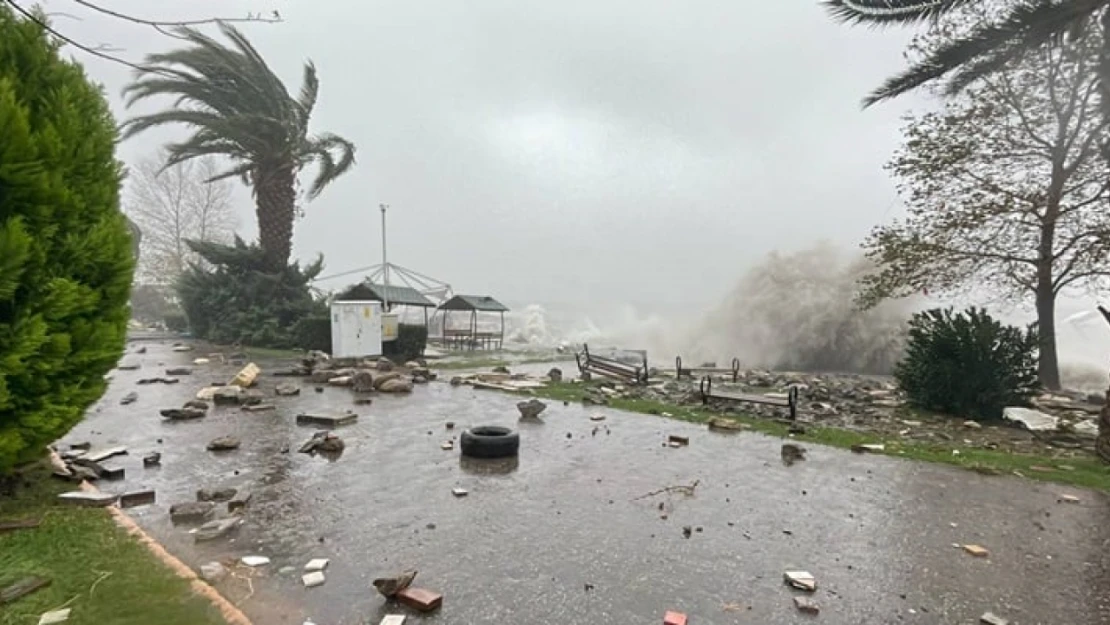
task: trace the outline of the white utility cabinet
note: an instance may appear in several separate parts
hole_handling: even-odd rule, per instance
[[[338,301],[330,303],[332,356],[338,358],[377,356],[382,355],[382,306],[380,302],[370,301]]]

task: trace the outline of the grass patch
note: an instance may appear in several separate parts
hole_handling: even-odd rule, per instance
[[[1018,454],[963,446],[953,442],[942,445],[931,445],[838,428],[806,425],[806,433],[791,436],[797,440],[847,449],[859,444],[880,443],[885,445],[884,455],[952,465],[987,474],[1016,473],[1028,478],[1106,491],[1110,491],[1110,467],[1093,458],[1071,458],[1063,459],[1040,455]],[[639,413],[658,415],[694,423],[703,423],[714,417],[722,417],[741,422],[750,430],[773,436],[788,436],[789,424],[744,414],[715,412],[698,405],[686,406],[655,400],[611,397],[608,407]],[[534,396],[555,401],[582,401],[592,384],[563,382],[534,390]]]
[[[36,623],[41,613],[64,606],[73,609],[67,625],[99,625],[109,623],[120,625],[226,625],[216,609],[206,600],[192,593],[188,581],[174,574],[116,524],[105,510],[77,508],[56,504],[54,497],[72,486],[50,478],[46,469],[37,467],[22,476],[28,483],[17,487],[14,496],[0,497],[0,521],[42,519],[40,527],[0,534],[0,587],[5,587],[31,574],[51,579],[51,585],[0,608],[0,625],[26,625]]]

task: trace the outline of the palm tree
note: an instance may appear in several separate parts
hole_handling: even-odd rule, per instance
[[[955,93],[980,77],[999,69],[1029,50],[1040,46],[1055,44],[1092,26],[1096,17],[1101,30],[1103,51],[1097,70],[1102,92],[1103,115],[1110,119],[1110,10],[1110,0],[1011,0],[1008,6],[997,5],[997,0],[826,0],[825,4],[837,20],[848,23],[876,25],[915,24],[940,18],[959,9],[977,4],[985,9],[999,7],[996,19],[979,24],[964,36],[953,39],[937,47],[906,70],[891,78],[865,98],[865,105],[892,98],[947,76],[946,92]]]
[[[151,128],[180,124],[191,127],[193,134],[182,142],[169,144],[166,168],[205,155],[222,155],[232,162],[231,168],[210,178],[208,182],[236,176],[252,187],[259,229],[259,242],[271,271],[282,271],[289,261],[295,212],[297,175],[307,165],[316,164],[319,168],[308,192],[310,200],[354,165],[354,144],[339,136],[328,133],[310,136],[307,128],[320,89],[314,65],[307,61],[299,96],[294,98],[243,34],[230,25],[220,24],[220,29],[233,45],[225,45],[194,29],[182,28],[177,34],[192,45],[165,53],[148,55],[144,67],[124,90],[128,106],[154,96],[176,97],[173,108],[132,118],[121,127],[125,139]]]

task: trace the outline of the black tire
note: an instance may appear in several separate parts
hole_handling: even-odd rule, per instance
[[[509,428],[497,426],[480,426],[463,431],[460,438],[461,454],[473,458],[501,458],[514,456],[518,454],[520,441],[519,434]]]

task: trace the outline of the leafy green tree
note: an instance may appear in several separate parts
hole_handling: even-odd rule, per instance
[[[101,91],[86,78],[80,66],[59,56],[58,44],[48,39],[39,23],[15,16],[9,6],[0,4],[0,221],[0,474],[42,453],[43,447],[68,431],[105,389],[105,376],[122,354],[128,317],[127,302],[134,264],[128,225],[118,206],[121,166],[114,158],[116,127]]]
[[[1098,108],[1097,79],[1090,70],[1097,62],[1102,40],[1098,33],[1090,33],[1064,46],[1035,50],[946,100],[940,110],[908,118],[904,143],[888,167],[897,179],[909,214],[905,219],[875,228],[863,246],[879,270],[863,279],[861,299],[865,305],[926,290],[935,293],[986,288],[1007,301],[1035,305],[1039,332],[1039,378],[1044,387],[1060,388],[1055,327],[1056,297],[1068,288],[1098,289],[1110,286],[1110,219],[1106,164],[1099,155],[1110,134]],[[913,50],[924,56],[950,38],[951,24],[945,24],[915,43]]]
[[[193,135],[181,142],[168,145],[167,168],[206,155],[220,155],[232,161],[233,167],[211,177],[210,181],[238,177],[251,186],[256,204],[260,243],[269,270],[276,273],[285,271],[290,257],[294,222],[297,211],[297,175],[304,168],[313,163],[319,167],[307,194],[314,199],[332,182],[351,169],[355,161],[355,145],[336,134],[310,135],[308,123],[317,100],[319,85],[314,64],[306,62],[302,87],[297,97],[293,97],[245,36],[229,24],[220,24],[221,31],[232,42],[229,47],[194,29],[179,29],[180,37],[190,43],[190,47],[147,56],[145,65],[134,82],[123,90],[129,105],[152,97],[171,96],[176,105],[163,111],[133,118],[124,123],[124,139],[163,125],[184,125],[193,128]]]

